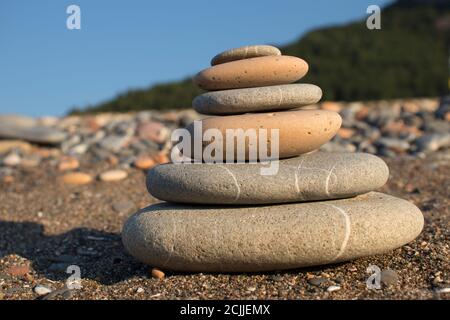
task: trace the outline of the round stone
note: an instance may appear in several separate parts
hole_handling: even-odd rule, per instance
[[[273,175],[261,175],[261,168],[268,168],[268,164],[250,163],[209,164],[205,163],[167,164],[157,166],[150,170],[147,177],[147,188],[151,195],[161,200],[173,202],[207,204],[269,204],[319,200],[351,197],[377,189],[385,184],[389,175],[389,169],[383,160],[373,155],[364,153],[336,153],[315,152],[277,162],[277,172]]]
[[[322,91],[318,86],[310,84],[288,84],[286,85],[268,86],[264,87],[236,89],[211,92],[204,93],[198,96],[194,99],[192,104],[196,111],[203,114],[220,115],[235,114],[253,112],[284,110],[291,109],[317,103],[322,98]]]
[[[303,77],[308,72],[308,64],[303,60],[299,58],[291,56],[266,56],[228,62],[224,64],[220,64],[206,69],[198,73],[193,80],[196,85],[205,90],[216,90],[241,88],[267,86],[293,83]]]
[[[421,232],[424,221],[420,210],[410,202],[381,193],[373,192],[347,199],[265,206],[225,207],[215,206],[192,206],[163,203],[150,206],[139,211],[125,223],[122,233],[122,239],[125,247],[129,253],[139,260],[154,267],[182,271],[211,272],[255,272],[287,269],[336,263],[366,256],[380,254],[399,247],[415,239]]]
[[[226,159],[227,145],[231,146],[231,139],[234,139],[234,159],[252,159],[249,154],[256,147],[261,148],[260,141],[260,135],[266,135],[261,141],[266,142],[267,154],[272,154],[272,145],[278,144],[279,150],[279,159],[295,156],[315,150],[333,138],[337,131],[341,125],[341,118],[339,114],[335,112],[323,110],[301,110],[297,111],[290,111],[271,113],[248,114],[218,117],[212,117],[200,120],[203,132],[202,137],[195,136],[195,126],[197,122],[192,123],[187,128],[192,138],[203,140],[203,148],[213,148],[209,144],[214,141],[215,146],[220,146],[223,151],[223,159]],[[214,137],[203,139],[203,134],[208,130],[211,132],[220,132],[222,138],[222,143]],[[244,154],[238,154],[239,146],[245,144]],[[276,130],[278,130],[279,137],[278,141],[271,139],[276,135]],[[244,134],[251,136],[255,139],[244,139]],[[194,149],[190,154],[184,154],[189,157],[194,157]],[[196,143],[191,143],[193,149]],[[227,136],[231,138],[228,143]],[[234,138],[236,135],[238,139]]]
[[[83,185],[88,184],[92,182],[92,178],[89,174],[80,172],[75,172],[66,174],[62,177],[62,181],[66,184],[73,185]]]
[[[107,182],[115,181],[119,181],[124,179],[127,178],[128,175],[126,171],[122,170],[109,170],[104,172],[99,176],[100,180]]]
[[[232,61],[251,58],[265,56],[277,56],[281,55],[281,51],[277,48],[273,46],[267,45],[253,45],[251,46],[246,46],[227,50],[215,56],[211,61],[212,66]]]

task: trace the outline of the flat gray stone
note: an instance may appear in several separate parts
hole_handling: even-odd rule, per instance
[[[0,138],[11,139],[18,139],[25,140],[30,142],[46,144],[57,144],[62,142],[66,137],[66,133],[59,130],[48,127],[40,126],[29,127],[25,126],[10,124],[0,124]]]
[[[165,164],[156,166],[149,171],[147,178],[147,188],[151,195],[159,199],[172,202],[208,204],[267,204],[332,199],[349,197],[375,190],[385,184],[389,175],[389,169],[383,160],[373,155],[364,153],[337,153],[315,152],[309,154],[305,154],[298,157],[280,160],[278,173],[274,175],[261,175],[260,168],[269,166],[255,163],[209,164]]]
[[[371,255],[380,254],[399,247],[415,239],[421,232],[424,221],[420,210],[410,202],[381,193],[373,192],[355,198],[326,201],[264,206],[246,206],[242,207],[222,206],[192,206],[163,203],[150,206],[139,211],[125,223],[122,233],[122,241],[128,252],[142,262],[158,268],[182,271],[211,272],[252,272],[287,269],[335,263]]]
[[[280,85],[250,88],[236,89],[208,92],[197,96],[193,101],[193,106],[197,112],[204,114],[218,115],[237,114],[241,113],[265,111],[286,110],[314,104],[320,100],[322,96],[322,91],[320,87],[310,84],[287,84],[285,85]]]

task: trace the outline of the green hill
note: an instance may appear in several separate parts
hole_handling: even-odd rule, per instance
[[[308,33],[293,43],[280,48],[284,54],[302,57],[310,64],[310,72],[300,81],[318,84],[324,91],[324,100],[341,100],[345,101],[434,96],[442,95],[448,91],[450,40],[450,1],[434,0],[401,0],[383,8],[381,15],[381,30],[367,30],[365,19],[360,21],[343,26],[322,28]],[[142,110],[149,109],[173,109],[190,107],[192,99],[201,92],[188,78],[183,81],[156,85],[146,89],[129,91],[107,102],[82,110],[89,112]]]

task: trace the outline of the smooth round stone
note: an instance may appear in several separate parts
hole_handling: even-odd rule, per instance
[[[266,56],[234,61],[217,65],[206,69],[198,73],[193,80],[196,85],[201,88],[207,90],[216,90],[241,88],[267,86],[293,83],[303,77],[308,72],[308,64],[303,60],[299,58],[291,56]]]
[[[264,87],[237,89],[209,92],[199,95],[194,99],[192,104],[196,111],[203,114],[220,115],[235,114],[253,112],[284,110],[291,109],[317,103],[322,98],[322,91],[318,86],[310,84],[289,84],[285,85],[269,86]]]
[[[271,140],[272,129],[279,129],[279,158],[281,159],[300,155],[317,149],[334,137],[341,124],[341,118],[339,114],[335,112],[324,110],[300,110],[298,111],[290,111],[270,113],[247,114],[230,116],[216,117],[212,117],[201,120],[203,133],[209,129],[218,129],[221,133],[223,137],[223,146],[224,154],[223,159],[226,159],[227,146],[227,138],[226,130],[231,129],[236,130],[241,128],[244,132],[250,129],[256,130],[257,141],[259,141],[260,129],[266,129],[267,140]],[[246,139],[245,154],[245,159],[249,159],[249,139]],[[193,138],[197,139],[194,134],[194,124],[190,124],[187,128]],[[237,155],[237,146],[238,144],[235,140],[234,147],[235,159],[241,159],[242,155]],[[271,141],[268,141],[267,146],[268,153],[271,154]],[[213,141],[211,140],[203,141],[203,148]],[[190,157],[194,157],[194,150],[192,150]]]
[[[66,133],[57,129],[46,127],[41,126],[29,127],[20,125],[8,124],[7,123],[3,124],[0,123],[0,138],[25,140],[31,142],[46,144],[57,144],[62,142],[66,137]]]
[[[128,175],[126,171],[122,170],[109,170],[100,174],[100,177],[99,175],[100,180],[107,182],[118,181],[125,179]]]
[[[288,269],[341,262],[361,257],[383,253],[399,247],[415,239],[421,232],[424,221],[420,210],[410,202],[381,193],[372,192],[354,198],[316,202],[309,202],[279,205],[234,207],[226,206],[192,206],[163,203],[150,206],[139,211],[125,223],[122,233],[122,240],[127,251],[140,261],[163,270],[168,269],[182,271],[213,272],[255,272]]]
[[[265,56],[277,56],[281,55],[281,51],[277,48],[273,46],[267,45],[254,45],[252,46],[246,46],[227,50],[215,56],[211,61],[212,66],[232,61],[251,58]]]
[[[73,185],[83,185],[88,184],[92,182],[92,178],[89,174],[80,172],[75,172],[66,174],[62,177],[62,181],[66,184]]]
[[[261,175],[260,168],[269,166],[258,163],[249,163],[211,164],[203,163],[171,164],[159,165],[149,171],[147,178],[147,188],[150,194],[159,199],[172,202],[207,204],[269,204],[332,199],[350,197],[375,190],[385,184],[389,175],[389,169],[383,160],[373,155],[365,153],[337,153],[315,152],[297,157],[279,161],[278,172],[274,175]]]

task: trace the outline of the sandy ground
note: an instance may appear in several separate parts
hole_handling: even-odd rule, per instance
[[[0,299],[34,299],[39,297],[32,289],[39,284],[55,290],[47,299],[450,299],[450,293],[439,293],[440,289],[450,287],[449,239],[450,195],[450,151],[441,151],[422,159],[407,157],[386,160],[391,170],[390,181],[380,191],[402,197],[416,204],[423,212],[425,219],[425,227],[418,239],[408,245],[386,254],[335,265],[270,273],[252,274],[186,274],[166,272],[166,277],[162,280],[152,278],[150,272],[151,268],[136,261],[124,251],[120,237],[121,226],[128,216],[138,209],[156,201],[145,191],[145,172],[131,168],[128,179],[118,182],[103,182],[97,181],[85,186],[68,186],[57,180],[61,173],[49,166],[17,171],[13,182],[0,184]],[[386,286],[379,290],[370,290],[366,288],[367,270],[368,265],[376,265],[382,269],[394,269],[400,278],[396,285]],[[69,264],[77,264],[81,268],[82,288],[78,290],[60,290],[69,276],[65,271]],[[105,165],[91,165],[83,164],[83,171],[96,174],[106,169]],[[312,278],[324,278],[320,285],[312,285],[307,281]],[[332,292],[325,290],[332,285],[340,285],[340,290]],[[28,267],[28,273],[20,271],[19,267]]]

